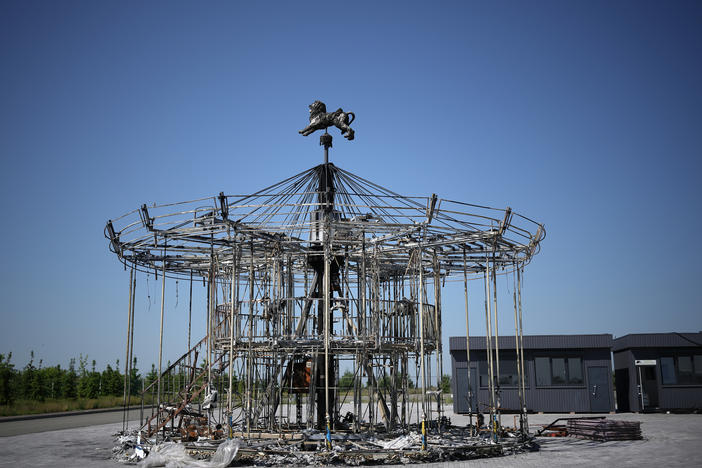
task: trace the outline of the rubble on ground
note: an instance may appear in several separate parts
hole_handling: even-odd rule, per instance
[[[440,432],[426,436],[426,446],[422,448],[422,436],[415,425],[407,432],[393,432],[369,433],[337,432],[327,435],[331,441],[331,450],[326,446],[327,436],[321,431],[306,429],[295,432],[275,433],[251,432],[247,438],[245,432],[236,432],[237,436],[230,439],[199,437],[195,440],[177,430],[167,433],[165,440],[160,433],[158,437],[142,438],[136,431],[116,435],[118,444],[113,450],[113,459],[125,464],[136,464],[140,467],[165,466],[169,468],[187,467],[204,468],[229,466],[230,464],[264,466],[301,465],[315,466],[330,465],[348,465],[405,464],[450,461],[499,456],[531,450],[537,447],[532,438],[505,431],[496,442],[493,434],[487,430],[477,431],[477,435],[467,427],[447,426]]]

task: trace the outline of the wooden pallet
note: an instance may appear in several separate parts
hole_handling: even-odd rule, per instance
[[[635,440],[642,439],[642,435],[640,426],[640,422],[616,421],[604,419],[598,420],[572,419],[567,421],[567,430],[569,435],[579,438],[601,441],[626,440]]]

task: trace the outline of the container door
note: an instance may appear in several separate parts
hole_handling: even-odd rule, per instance
[[[591,412],[595,413],[602,412],[609,412],[611,407],[610,404],[610,400],[608,380],[608,373],[609,371],[607,367],[601,366],[603,367],[588,367],[588,389],[590,401]]]
[[[639,386],[643,393],[640,397],[643,402],[643,410],[655,408],[659,407],[658,396],[658,383],[656,375],[656,365],[637,365],[638,376],[636,377],[640,379]]]

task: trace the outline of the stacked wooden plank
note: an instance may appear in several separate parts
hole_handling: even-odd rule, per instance
[[[635,440],[642,439],[642,435],[640,426],[640,422],[618,421],[603,419],[594,420],[592,419],[571,419],[567,421],[567,428],[568,434],[575,437],[601,441],[630,440]]]
[[[539,435],[545,437],[567,437],[568,433],[566,425],[556,425],[551,424],[548,427],[541,431]]]

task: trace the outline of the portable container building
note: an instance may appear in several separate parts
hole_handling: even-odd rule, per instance
[[[525,405],[527,410],[533,412],[586,412],[601,413],[614,411],[612,364],[611,354],[613,339],[611,334],[593,335],[532,335],[523,337],[525,392]],[[490,402],[487,344],[486,337],[470,337],[470,365],[467,360],[466,341],[464,337],[450,337],[450,350],[452,366],[452,383],[454,412],[462,414],[488,411]],[[519,400],[516,344],[514,336],[501,336],[498,341],[499,355],[499,378],[495,376],[501,409],[507,411],[519,411]],[[472,401],[469,401],[468,384],[470,380]]]

